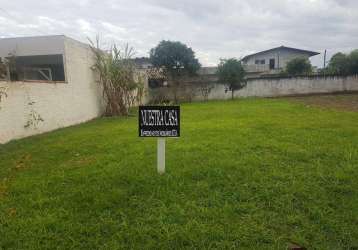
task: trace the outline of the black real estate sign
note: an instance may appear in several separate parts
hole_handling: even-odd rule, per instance
[[[139,137],[180,137],[180,106],[139,106]]]

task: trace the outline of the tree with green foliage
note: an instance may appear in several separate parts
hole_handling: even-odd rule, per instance
[[[354,50],[348,55],[348,62],[349,74],[358,74],[358,49]]]
[[[339,52],[335,54],[334,54],[331,59],[328,66],[327,71],[328,73],[332,74],[336,74],[345,75],[349,74],[349,62],[347,56],[343,53]]]
[[[220,64],[219,64],[217,72],[218,76],[218,82],[221,84],[227,85],[232,95],[232,100],[234,97],[234,91],[237,90],[244,88],[246,85],[245,75],[245,71],[241,63],[241,61],[234,58],[229,58],[231,59],[225,59],[221,60]]]
[[[298,57],[289,61],[286,66],[286,72],[290,75],[298,75],[311,74],[312,72],[312,66],[310,62],[307,58],[302,57]]]
[[[330,74],[349,75],[358,74],[358,50],[353,50],[352,52],[348,54],[348,55],[341,52],[339,52],[333,55],[326,70],[326,72]]]
[[[174,92],[174,101],[177,102],[177,90],[180,84],[180,78],[195,75],[201,65],[196,57],[194,52],[191,48],[184,44],[180,42],[176,41],[166,41],[162,40],[156,47],[151,49],[150,54],[150,61],[154,67],[162,68],[166,77]]]

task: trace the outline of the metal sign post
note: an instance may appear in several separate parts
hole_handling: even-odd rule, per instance
[[[176,137],[176,138],[180,136],[180,106],[139,106],[139,137],[157,137],[157,170],[159,174],[165,173],[165,138],[168,137]]]
[[[157,141],[157,170],[159,174],[164,174],[165,172],[165,138],[158,138]]]

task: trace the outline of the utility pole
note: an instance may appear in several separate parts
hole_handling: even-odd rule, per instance
[[[324,59],[323,70],[324,78],[326,74],[326,55],[327,51],[325,48],[324,55]]]

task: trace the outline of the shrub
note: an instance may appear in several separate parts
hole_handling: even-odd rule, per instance
[[[295,58],[289,61],[286,66],[286,72],[290,75],[298,75],[311,74],[312,72],[312,66],[310,62],[307,58],[299,57],[297,58]]]

